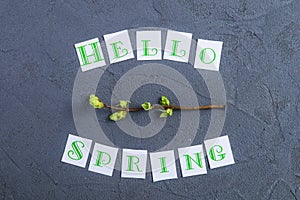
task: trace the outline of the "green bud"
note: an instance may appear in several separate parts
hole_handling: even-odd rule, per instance
[[[145,102],[141,105],[144,110],[151,110],[152,108],[151,103],[149,102]]]
[[[90,105],[91,105],[95,108],[96,108],[100,109],[104,107],[104,103],[101,101],[100,101],[98,97],[93,94],[91,94],[90,97],[89,101]]]
[[[161,96],[161,99],[160,104],[164,106],[166,106],[170,105],[170,102],[167,97],[163,96]]]
[[[117,121],[125,118],[127,113],[126,111],[119,111],[117,112],[116,112],[110,115],[110,119],[113,121]]]
[[[166,111],[166,113],[169,115],[167,116],[172,116],[173,112],[173,110],[168,108]]]

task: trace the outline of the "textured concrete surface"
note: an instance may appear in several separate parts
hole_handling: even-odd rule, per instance
[[[0,67],[0,114],[0,199],[241,199],[276,199],[281,200],[300,199],[300,137],[299,127],[300,105],[299,87],[300,81],[299,63],[300,59],[300,2],[296,0],[260,0],[198,1],[194,0],[168,1],[102,1],[88,0],[82,1],[70,0],[31,1],[1,0],[0,5]],[[208,175],[152,183],[151,174],[147,174],[147,180],[121,179],[119,170],[111,178],[60,162],[68,133],[76,133],[72,116],[71,99],[73,83],[79,66],[73,45],[75,43],[117,31],[145,26],[160,27],[193,33],[194,38],[220,40],[224,42],[220,71],[224,80],[228,102],[228,112],[222,135],[229,134],[236,164],[228,167],[208,171]],[[179,116],[175,115],[173,121],[168,121],[165,131],[156,136],[155,140],[132,144],[129,136],[118,135],[118,129],[111,123],[107,121],[108,112],[98,116],[101,124],[106,124],[108,135],[121,147],[142,147],[154,150],[173,137],[167,133],[176,127],[176,120]],[[113,65],[102,82],[103,96],[109,100],[111,89],[123,73],[136,64],[134,60]],[[134,96],[140,101],[147,100],[156,101],[160,94],[172,96],[172,92],[161,86],[149,85],[139,89]],[[182,65],[172,62],[173,67],[179,70],[198,88],[206,88],[202,81],[191,72],[193,66],[188,66],[188,70],[182,69]],[[198,136],[193,144],[201,144],[209,117],[207,112],[202,115]],[[147,117],[133,116],[139,124],[147,124]],[[205,89],[199,89],[199,93],[205,95]]]

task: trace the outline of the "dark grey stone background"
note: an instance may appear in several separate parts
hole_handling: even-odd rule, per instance
[[[296,0],[261,0],[199,1],[193,0],[171,1],[125,1],[67,0],[31,1],[1,0],[0,5],[0,73],[0,89],[1,93],[0,104],[0,199],[255,199],[300,199],[300,153],[299,120],[300,111],[299,96],[300,75],[299,71],[300,51],[300,2]],[[99,36],[102,41],[102,35],[122,30],[147,26],[152,27],[160,27],[193,33],[193,38],[219,40],[224,42],[220,69],[226,89],[228,104],[227,116],[222,135],[229,135],[236,163],[235,165],[208,171],[208,175],[182,178],[177,164],[179,179],[153,183],[151,174],[147,174],[146,180],[120,179],[120,172],[116,171],[112,177],[103,176],[84,169],[60,162],[68,133],[77,134],[72,117],[71,99],[73,83],[80,66],[72,44]],[[123,73],[135,65],[135,60],[109,66],[110,71],[99,89],[107,90],[103,96],[109,100],[110,89]],[[157,86],[147,85],[135,92],[138,104],[142,101],[139,97],[155,101],[165,92],[172,97],[172,92],[160,86],[160,90],[151,90]],[[179,116],[175,114],[174,121],[169,120],[165,131],[143,147],[153,150],[160,145],[160,141],[173,139],[166,131],[172,131]],[[172,66],[180,71],[192,82],[201,85],[201,80],[192,73],[193,67],[172,62]],[[114,129],[113,123],[107,120],[107,131],[114,134],[114,139],[120,147],[134,147],[130,142],[130,138],[118,140],[119,129]],[[209,121],[209,112],[204,112],[199,135],[193,144],[201,144],[206,125]],[[139,124],[148,124],[132,114]],[[102,125],[110,111],[104,111]],[[141,96],[141,91],[149,91]],[[184,71],[180,66],[187,67]]]

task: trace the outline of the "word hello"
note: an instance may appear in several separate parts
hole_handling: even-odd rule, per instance
[[[163,59],[188,63],[190,53],[192,38],[192,34],[188,33],[168,30],[164,50]],[[110,63],[111,64],[135,58],[132,47],[131,41],[129,37],[128,30],[124,30],[119,32],[108,34],[103,36],[105,42]],[[214,41],[198,39],[197,42],[196,54],[194,61],[194,67],[196,68],[208,70],[218,71],[220,62],[222,46],[223,43],[219,41]],[[162,50],[161,31],[156,31],[136,31],[136,42],[137,60],[162,60]],[[82,71],[90,70],[98,67],[102,67],[106,65],[102,49],[98,37],[90,40],[75,44],[76,51],[79,59]]]
[[[181,167],[182,176],[184,177],[207,174],[205,155],[202,144],[178,149],[178,153]],[[204,142],[206,152],[210,167],[212,169],[232,164],[234,164],[234,160],[228,136],[223,136],[218,138],[206,140]],[[126,178],[138,178],[145,179],[148,154],[147,150],[122,149],[121,177]],[[88,170],[97,173],[112,176],[119,149],[117,148],[95,143],[92,153]],[[173,150],[149,153],[151,166],[152,177],[154,182],[162,180],[178,178],[177,177],[176,165],[174,151]],[[69,135],[62,159],[62,162],[85,168],[90,152],[92,144],[92,140],[72,135]]]

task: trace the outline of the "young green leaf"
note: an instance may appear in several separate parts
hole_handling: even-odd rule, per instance
[[[126,101],[124,100],[120,100],[120,106],[123,108],[127,108],[127,105],[131,102],[127,100]]]
[[[173,112],[173,110],[168,108],[168,109],[162,111],[161,115],[160,116],[161,118],[165,118],[169,116],[172,116]]]
[[[100,109],[104,107],[104,103],[101,101],[100,101],[98,97],[93,94],[91,94],[90,97],[89,101],[90,105],[91,105],[95,108],[96,108]]]
[[[151,110],[152,108],[151,103],[149,102],[145,102],[141,105],[144,110]]]
[[[160,114],[160,118],[167,118],[168,116],[169,115],[165,112],[163,112]]]
[[[113,121],[117,121],[125,118],[127,113],[126,111],[119,111],[117,112],[116,112],[110,115],[110,119]]]
[[[170,102],[167,97],[163,96],[161,96],[161,99],[160,104],[164,106],[166,106],[170,105]]]

